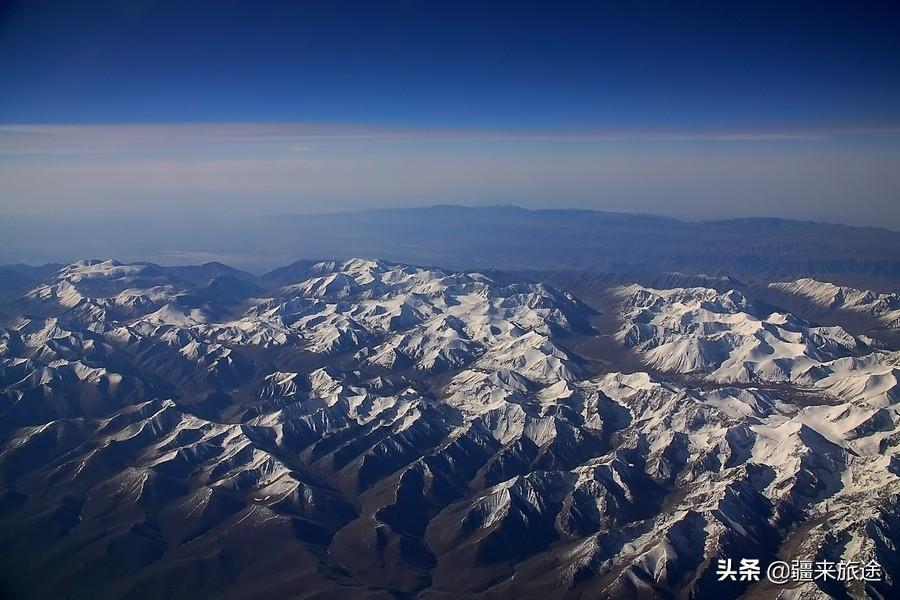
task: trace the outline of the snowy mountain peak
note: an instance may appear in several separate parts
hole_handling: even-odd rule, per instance
[[[657,289],[634,285],[613,289],[611,313],[599,315],[571,295],[545,285],[365,259],[296,264],[258,279],[215,264],[186,268],[86,260],[66,266],[3,308],[11,317],[0,332],[0,538],[22,551],[22,577],[42,596],[66,594],[76,582],[95,582],[111,594],[164,596],[184,581],[211,595],[249,570],[275,587],[343,597],[710,597],[723,594],[712,572],[719,558],[813,559],[821,555],[882,562],[888,578],[864,589],[871,597],[889,597],[896,585],[900,479],[900,351],[828,320],[813,321],[758,299],[751,288],[720,291],[702,287]],[[46,576],[41,556],[29,553],[38,538],[66,577]],[[890,299],[843,292],[838,297],[866,308]],[[821,595],[815,582],[791,589],[799,598]],[[735,582],[726,594],[756,593],[746,582]],[[802,281],[795,291],[827,288]]]

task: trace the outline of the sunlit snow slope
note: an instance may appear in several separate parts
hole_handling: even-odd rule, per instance
[[[216,264],[173,268],[99,260],[73,263],[5,302],[1,313],[12,315],[0,331],[0,540],[4,553],[2,588],[22,597],[415,598],[717,598],[768,593],[747,582],[716,582],[718,558],[878,560],[885,568],[885,582],[811,582],[792,587],[787,598],[894,597],[900,575],[900,354],[887,343],[822,319],[813,322],[735,289],[617,287],[614,340],[645,366],[642,370],[601,368],[575,351],[594,335],[595,312],[567,292],[508,278],[354,259],[344,262],[299,263],[259,278]],[[874,315],[886,329],[897,326],[893,299],[804,280],[785,285],[790,293]]]

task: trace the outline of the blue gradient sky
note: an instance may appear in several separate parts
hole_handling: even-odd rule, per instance
[[[0,19],[0,182],[4,189],[0,214],[65,214],[69,211],[134,211],[308,212],[455,202],[467,204],[513,203],[533,207],[577,207],[662,213],[694,219],[765,215],[900,227],[900,9],[896,2],[857,1],[536,3],[446,2],[51,2],[31,0],[4,4]]]

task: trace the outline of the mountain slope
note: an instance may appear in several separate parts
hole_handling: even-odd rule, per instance
[[[808,582],[792,590],[796,597],[890,597],[900,574],[895,543],[900,537],[900,354],[894,349],[831,324],[815,324],[732,289],[616,287],[618,341],[647,366],[640,370],[603,367],[576,352],[599,316],[575,297],[550,287],[501,277],[356,259],[297,264],[264,278],[251,278],[217,265],[191,270],[87,260],[62,267],[15,298],[15,311],[0,332],[0,543],[10,557],[0,576],[6,595],[83,597],[612,598],[726,597],[763,592],[746,580],[719,584],[714,570],[719,558],[879,560],[886,580],[868,583]]]

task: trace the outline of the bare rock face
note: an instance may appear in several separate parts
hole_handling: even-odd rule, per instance
[[[875,560],[885,568],[882,582],[811,582],[792,589],[793,597],[890,597],[896,594],[900,532],[900,352],[890,344],[847,329],[827,316],[852,310],[896,328],[895,298],[807,280],[772,288],[837,308],[813,322],[738,290],[618,287],[615,340],[645,364],[643,371],[596,363],[578,354],[579,341],[591,338],[593,312],[576,298],[547,286],[369,260],[308,264],[259,279],[215,264],[188,269],[87,260],[65,266],[0,309],[11,317],[0,331],[0,541],[7,557],[0,581],[11,594],[39,597],[621,598],[724,597],[767,593],[752,582],[717,583],[714,569],[721,558]]]

